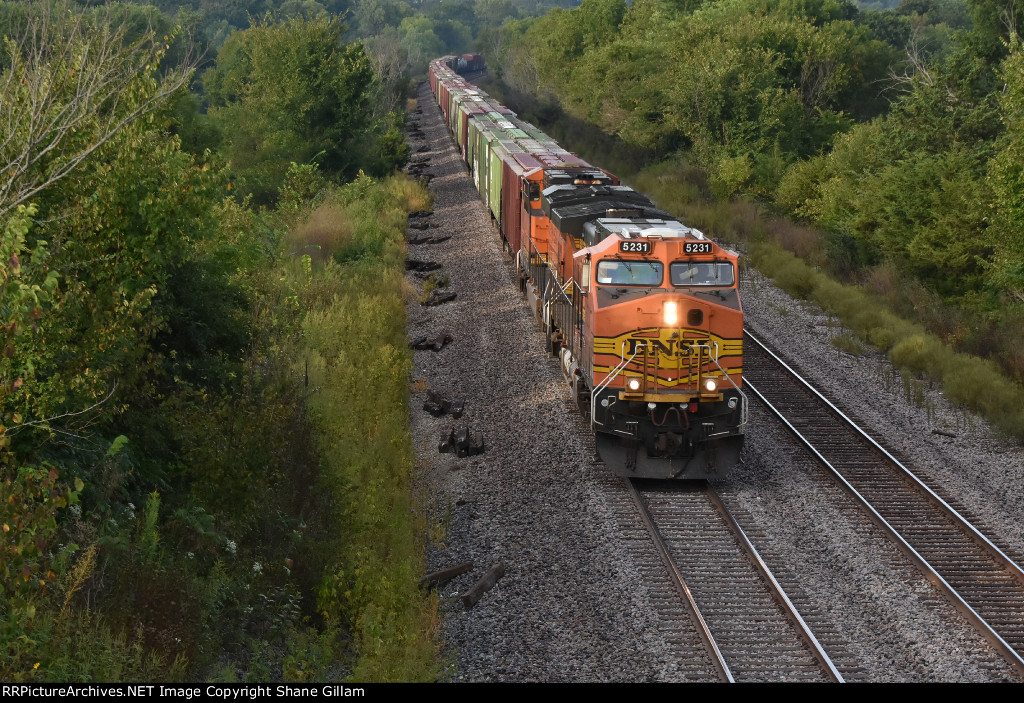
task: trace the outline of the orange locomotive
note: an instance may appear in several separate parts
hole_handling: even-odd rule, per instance
[[[573,254],[573,279],[560,286],[548,305],[550,324],[563,368],[583,408],[589,411],[601,458],[619,475],[659,478],[706,478],[724,475],[738,460],[748,408],[742,389],[742,311],[737,290],[736,257],[678,221],[647,218],[601,217],[586,223],[585,247]]]
[[[458,143],[469,143],[462,156],[476,175],[489,163],[491,170],[475,180],[515,261],[521,286],[546,336],[549,351],[557,355],[582,411],[590,418],[602,460],[617,474],[630,477],[699,479],[724,476],[738,460],[747,420],[747,400],[742,389],[742,309],[739,298],[737,256],[654,206],[647,197],[619,184],[615,177],[567,152],[506,109],[494,118],[496,104],[476,110],[461,109],[470,100],[479,105],[490,99],[455,75],[452,56],[431,63],[431,85]]]

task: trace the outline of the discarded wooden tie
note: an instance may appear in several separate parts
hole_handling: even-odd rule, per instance
[[[428,588],[437,586],[469,571],[473,568],[473,562],[464,562],[459,564],[437,571],[426,574],[419,580],[419,588]]]
[[[410,346],[415,349],[424,350],[440,351],[444,346],[453,341],[453,337],[447,332],[442,332],[435,335],[429,336],[423,336],[417,337],[410,341]]]
[[[505,565],[500,561],[499,563],[491,567],[477,583],[461,596],[464,606],[470,608],[476,604],[486,592],[493,588],[496,583],[505,573]]]
[[[451,429],[446,433],[442,433],[438,447],[439,452],[444,453],[448,452],[455,453],[458,458],[477,455],[483,453],[485,449],[485,443],[484,436],[479,433],[472,433],[467,425]]]
[[[459,418],[463,413],[465,402],[463,399],[454,399],[450,401],[433,391],[429,390],[427,392],[428,397],[423,406],[423,409],[435,417],[439,417],[446,414],[451,414],[453,418]]]
[[[457,297],[457,292],[438,289],[433,289],[426,299],[421,302],[421,305],[428,306],[436,306],[453,300]]]

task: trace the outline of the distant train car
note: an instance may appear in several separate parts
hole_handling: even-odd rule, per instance
[[[460,55],[455,61],[455,69],[458,74],[469,74],[478,72],[483,70],[485,65],[483,58],[479,53],[469,53]]]
[[[549,351],[557,356],[581,409],[590,419],[602,460],[619,476],[697,479],[724,476],[738,460],[747,420],[747,400],[742,388],[742,309],[739,296],[737,256],[658,208],[644,195],[620,184],[616,176],[584,162],[458,75],[463,57],[444,57],[430,63],[430,86],[483,201],[488,208],[515,263],[524,294],[544,333]]]

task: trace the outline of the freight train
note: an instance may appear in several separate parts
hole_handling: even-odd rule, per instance
[[[460,56],[435,59],[429,69],[430,88],[483,201],[495,221],[505,248],[511,253],[521,289],[585,416],[589,418],[601,459],[617,475],[644,478],[704,479],[724,476],[738,460],[749,412],[742,377],[742,309],[738,291],[738,256],[656,206],[646,196],[622,185],[616,177],[571,153],[459,75]]]

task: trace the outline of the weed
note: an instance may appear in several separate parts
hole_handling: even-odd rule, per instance
[[[790,312],[789,308],[784,305],[780,305],[769,301],[768,304],[769,306],[780,314],[784,316],[789,316]]]
[[[401,286],[401,298],[404,305],[408,305],[418,300],[420,294],[414,282],[407,277],[402,279]]]
[[[423,303],[427,301],[434,290],[448,287],[450,281],[447,272],[439,273],[434,272],[424,281],[423,292],[418,302]]]
[[[454,515],[454,505],[449,501],[447,501],[441,514],[434,524],[431,537],[433,542],[442,548],[445,546],[450,533],[452,522]]]
[[[866,349],[862,343],[852,336],[848,334],[842,334],[830,339],[832,346],[839,350],[855,356],[861,356],[866,353]]]
[[[820,265],[824,260],[824,237],[820,230],[796,224],[790,220],[782,218],[773,218],[767,222],[764,228],[776,243],[784,249],[794,254],[798,257]]]
[[[349,246],[353,238],[353,225],[347,212],[339,203],[325,203],[315,209],[288,231],[285,240],[286,253],[294,255],[309,255],[315,262],[322,263],[330,259],[333,255]]]

